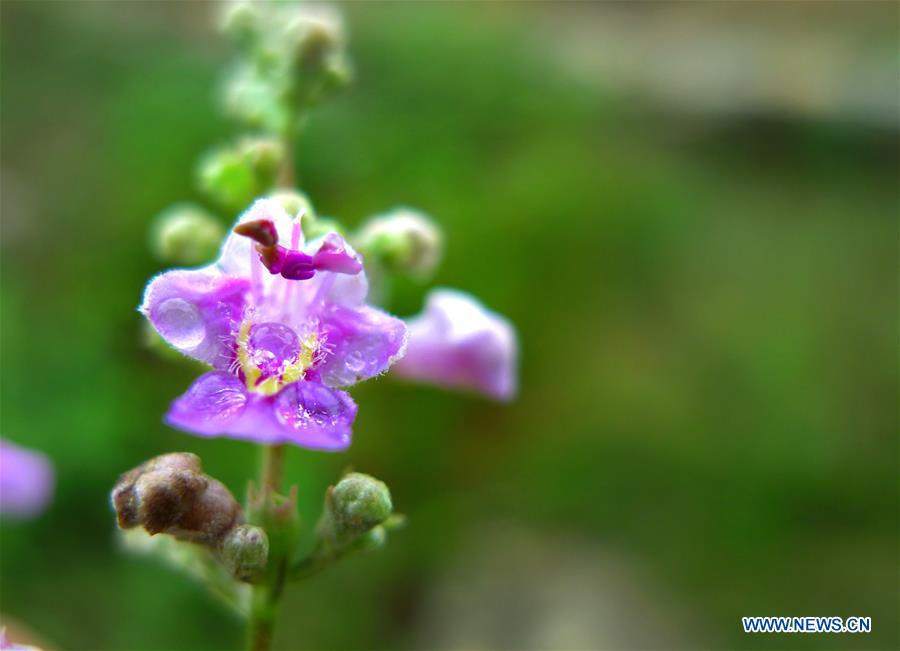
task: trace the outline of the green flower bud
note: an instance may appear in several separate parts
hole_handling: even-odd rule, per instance
[[[303,215],[302,223],[305,237],[311,238],[306,229],[308,224],[312,221],[316,219],[316,214],[310,201],[304,193],[296,190],[280,190],[269,194],[268,193],[267,198],[278,202],[290,216],[294,217],[300,214]]]
[[[294,55],[294,59],[299,68],[308,74],[323,71],[329,62],[329,58],[340,53],[344,45],[343,25],[339,14],[326,5],[316,7],[307,7],[292,17],[285,27],[285,38]]]
[[[211,198],[230,210],[243,210],[258,196],[271,188],[274,184],[276,175],[285,155],[283,145],[272,137],[248,137],[241,138],[234,147],[220,147],[210,152],[202,159],[198,172],[200,186]]]
[[[252,166],[239,151],[228,148],[220,148],[209,153],[201,161],[198,172],[198,179],[201,189],[224,208],[231,210],[241,210],[247,206],[256,195],[257,189],[256,178]]]
[[[378,550],[385,546],[387,539],[387,534],[386,529],[380,525],[373,528],[369,531],[361,535],[354,544],[356,550],[365,552]]]
[[[256,65],[241,60],[227,74],[223,97],[226,111],[234,117],[254,128],[259,128],[276,133],[283,133],[293,119],[284,97],[283,81],[279,78],[273,79]]]
[[[263,189],[273,184],[278,170],[284,159],[285,153],[283,145],[276,138],[266,137],[245,137],[239,142],[238,149],[244,159],[251,168],[255,174],[258,188]]]
[[[222,31],[240,45],[245,46],[250,44],[256,39],[261,17],[255,5],[247,0],[239,0],[225,4],[220,21],[220,26]]]
[[[179,204],[168,209],[159,215],[152,224],[150,245],[155,256],[163,262],[180,265],[191,266],[199,265],[210,261],[214,258],[225,236],[224,228],[214,217],[198,206],[187,204]]]
[[[231,573],[237,580],[251,583],[256,581],[262,577],[265,571],[269,550],[269,542],[265,530],[257,526],[245,524],[234,527],[223,539],[220,553],[222,561]]]
[[[326,498],[326,513],[332,519],[334,535],[338,538],[361,535],[385,521],[392,513],[392,502],[388,487],[382,482],[368,475],[360,473],[350,473],[328,491]]]
[[[365,255],[374,259],[390,272],[405,273],[419,277],[427,277],[435,270],[441,259],[443,250],[443,236],[438,226],[428,217],[422,213],[408,208],[398,208],[389,213],[373,217],[364,224],[354,239],[355,244]]]

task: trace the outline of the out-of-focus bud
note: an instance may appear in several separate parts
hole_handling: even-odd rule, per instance
[[[378,525],[359,537],[355,544],[357,551],[374,551],[384,547],[387,540],[387,532],[383,526]]]
[[[310,237],[306,232],[306,225],[317,217],[310,201],[305,194],[297,190],[278,190],[267,195],[267,198],[275,201],[280,204],[287,214],[292,217],[303,215],[302,221],[305,237]]]
[[[190,204],[178,204],[159,214],[152,225],[150,243],[154,255],[163,262],[179,265],[194,266],[208,262],[214,258],[225,236],[224,228],[213,216],[198,206]]]
[[[257,186],[253,168],[238,150],[230,148],[219,148],[204,156],[198,169],[198,180],[200,187],[209,197],[228,210],[239,210],[248,205],[256,195]]]
[[[285,27],[286,40],[294,55],[294,59],[299,67],[309,73],[318,72],[325,69],[332,57],[343,49],[345,41],[343,25],[340,14],[331,7],[324,5],[303,7],[293,12],[293,15]]]
[[[223,98],[226,111],[249,126],[277,133],[283,133],[292,120],[289,108],[283,97],[285,91],[280,80],[271,78],[258,65],[240,60],[228,73],[225,79]]]
[[[350,473],[326,492],[325,507],[319,526],[319,535],[329,542],[341,544],[353,539],[373,529],[389,518],[393,508],[389,489],[384,483],[368,475],[360,473]]]
[[[238,150],[251,168],[256,178],[257,190],[263,191],[273,184],[278,170],[284,159],[285,153],[284,146],[277,139],[269,137],[245,137],[238,143]]]
[[[255,4],[247,0],[237,0],[225,4],[221,13],[220,24],[222,32],[229,36],[237,43],[242,46],[250,45],[255,39],[260,26],[260,14]]]
[[[408,208],[399,208],[385,214],[374,216],[367,221],[353,239],[355,245],[367,258],[373,258],[389,272],[404,273],[423,278],[433,273],[441,260],[443,249],[443,236],[439,227],[428,217],[422,213]]]
[[[261,527],[245,524],[233,528],[223,539],[220,553],[222,561],[236,579],[246,582],[254,582],[258,580],[264,575],[269,551],[269,542],[265,531]]]
[[[119,527],[125,529],[141,526],[150,534],[167,533],[180,540],[199,543],[215,548],[229,531],[242,521],[241,508],[229,491],[221,482],[203,473],[199,457],[190,453],[172,453],[156,457],[121,475],[112,492],[111,501],[117,515]]]
[[[339,89],[349,82],[351,75],[350,66],[346,56],[344,28],[340,15],[330,7],[321,5],[305,7],[298,11],[287,24],[285,31],[287,46],[292,53],[292,62],[295,72],[295,99],[303,107],[314,104],[331,92]]]
[[[274,184],[276,175],[285,155],[284,148],[276,139],[267,137],[244,137],[234,147],[220,147],[208,153],[202,160],[198,169],[198,179],[201,189],[222,206],[230,210],[242,210],[258,196],[271,189]]]

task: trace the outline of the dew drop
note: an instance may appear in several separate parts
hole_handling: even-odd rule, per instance
[[[348,407],[339,397],[325,387],[320,385],[307,382],[297,382],[287,387],[278,394],[275,405],[275,413],[281,423],[296,430],[300,430],[312,427],[323,427],[328,428],[336,426],[347,415]]]
[[[291,362],[299,355],[301,348],[299,339],[295,331],[288,326],[275,322],[267,322],[254,325],[251,330],[247,349],[253,364],[262,371],[264,377],[280,373],[284,364]]]
[[[162,302],[157,308],[156,325],[162,335],[175,347],[183,349],[190,349],[199,345],[204,339],[206,335],[206,328],[199,310],[195,305],[188,301],[180,298],[171,298]]]
[[[199,378],[190,388],[183,406],[202,418],[207,419],[213,418],[221,420],[226,420],[240,413],[246,405],[247,397],[242,383],[234,376],[224,372],[211,372]]]
[[[360,373],[366,367],[366,362],[362,354],[358,351],[354,351],[346,356],[345,363],[347,369],[350,373],[355,375]]]

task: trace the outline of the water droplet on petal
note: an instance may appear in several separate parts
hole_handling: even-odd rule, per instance
[[[208,419],[212,418],[226,420],[237,415],[245,408],[247,396],[242,382],[233,375],[223,372],[211,372],[200,377],[191,387],[185,397],[183,406],[202,418]]]
[[[345,364],[348,371],[352,374],[358,374],[366,367],[366,362],[361,352],[357,351],[353,351],[348,354],[345,360]]]
[[[321,385],[309,382],[297,382],[287,387],[281,391],[276,399],[275,413],[281,423],[296,430],[304,429],[312,426],[329,428],[338,425],[340,421],[346,418],[349,407],[336,393]]]
[[[281,373],[284,363],[289,363],[296,359],[301,350],[300,341],[295,331],[286,325],[275,322],[268,322],[254,325],[250,332],[247,350],[252,362],[262,373],[264,377]]]
[[[192,302],[179,298],[171,298],[162,302],[157,308],[155,322],[156,326],[162,335],[174,346],[181,349],[191,349],[201,344],[206,335],[206,328],[199,310]]]

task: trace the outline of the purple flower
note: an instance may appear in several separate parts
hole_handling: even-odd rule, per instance
[[[463,292],[446,289],[436,289],[428,295],[424,312],[408,321],[409,339],[406,355],[395,367],[393,372],[403,377],[447,387],[473,390],[499,400],[512,400],[517,390],[517,368],[518,346],[515,330],[505,318],[487,309],[471,296]]]
[[[51,463],[44,455],[39,452],[20,447],[0,438],[0,512],[5,516],[28,518],[37,516],[46,508],[53,494],[54,475]]]
[[[293,219],[273,200],[259,200],[239,219],[235,231],[226,239],[218,262],[201,269],[168,271],[149,282],[140,308],[164,339],[180,352],[211,365],[215,369],[201,376],[172,406],[165,419],[170,425],[203,436],[225,435],[267,444],[291,443],[308,448],[338,450],[348,447],[357,407],[348,394],[338,389],[385,372],[404,352],[407,334],[404,322],[365,304],[368,286],[359,255],[335,232],[304,245],[299,217]]]
[[[0,629],[0,651],[41,651],[38,647],[34,646],[20,644],[11,642],[7,636],[5,626]]]

